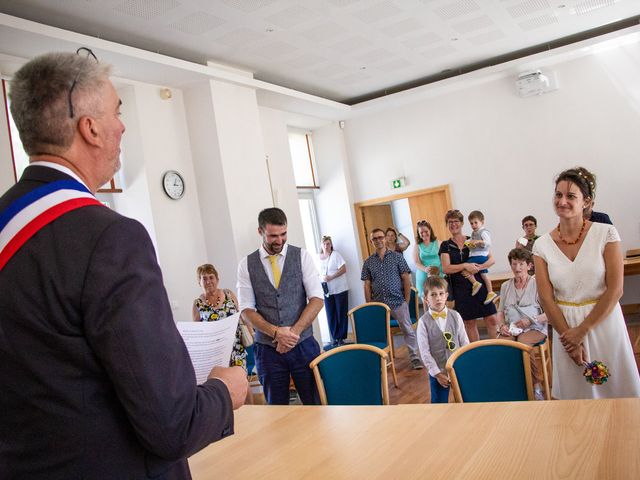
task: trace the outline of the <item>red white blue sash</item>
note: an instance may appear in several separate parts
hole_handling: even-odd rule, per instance
[[[103,206],[83,184],[74,179],[67,179],[49,183],[33,190],[12,202],[0,215],[0,271],[21,247],[42,228],[67,212],[86,206],[95,205]]]

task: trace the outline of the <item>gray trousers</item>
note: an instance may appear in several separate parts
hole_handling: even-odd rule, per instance
[[[419,354],[417,344],[417,339],[415,330],[412,327],[408,305],[405,301],[402,304],[394,309],[391,309],[391,317],[397,321],[402,332],[408,349],[410,359],[419,359]]]

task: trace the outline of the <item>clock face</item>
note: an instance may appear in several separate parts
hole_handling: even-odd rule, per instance
[[[166,194],[171,198],[176,200],[181,198],[184,194],[185,186],[184,181],[182,177],[178,172],[174,171],[169,171],[164,174],[163,179],[163,187]]]

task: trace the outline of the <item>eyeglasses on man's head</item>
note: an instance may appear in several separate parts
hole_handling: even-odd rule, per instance
[[[79,77],[83,70],[84,69],[80,68],[77,73],[75,78],[71,85],[68,95],[69,117],[74,119],[74,112],[72,98],[72,94],[77,84]],[[81,47],[77,49],[76,54],[80,55],[82,51],[86,52],[87,56],[86,58],[92,57],[97,62],[99,61],[91,49],[85,47]]]

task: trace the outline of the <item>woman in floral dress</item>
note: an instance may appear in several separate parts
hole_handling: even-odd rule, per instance
[[[197,267],[197,277],[203,292],[193,303],[192,315],[194,321],[214,321],[234,314],[238,312],[238,302],[234,293],[227,289],[222,289],[218,287],[219,283],[219,277],[217,272],[213,265],[209,264],[205,264]],[[247,353],[241,341],[240,323],[238,326],[230,360],[230,366],[240,366],[247,370]]]

